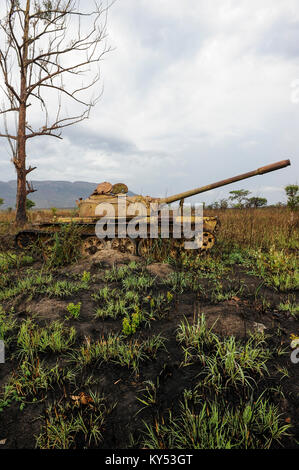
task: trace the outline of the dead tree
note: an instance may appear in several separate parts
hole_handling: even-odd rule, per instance
[[[12,154],[12,159],[17,175],[16,222],[20,226],[27,222],[26,207],[26,196],[35,191],[32,184],[27,181],[27,177],[36,167],[26,166],[27,146],[31,138],[50,136],[61,139],[61,130],[88,118],[92,107],[98,102],[102,92],[99,85],[100,75],[99,64],[105,54],[111,50],[106,41],[107,13],[110,5],[95,0],[92,11],[87,11],[80,7],[77,0],[6,0],[6,12],[0,23],[0,85],[4,96],[0,103],[0,113],[3,117],[3,127],[0,131],[0,137],[7,138]],[[73,112],[69,113],[66,109],[71,100]],[[95,96],[90,97],[91,88],[97,88]]]

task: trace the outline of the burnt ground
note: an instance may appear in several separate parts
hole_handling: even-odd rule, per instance
[[[52,403],[64,405],[71,402],[70,396],[84,393],[97,392],[106,396],[109,403],[117,403],[102,426],[102,440],[98,447],[106,449],[118,449],[142,446],[140,439],[144,428],[144,422],[151,424],[159,417],[166,416],[169,410],[177,414],[184,389],[193,389],[198,381],[198,375],[202,369],[202,364],[195,362],[183,368],[183,351],[176,339],[177,326],[185,318],[191,323],[203,312],[208,325],[221,337],[234,336],[242,341],[249,337],[250,332],[264,330],[268,346],[274,351],[285,349],[285,354],[277,355],[267,363],[269,374],[257,379],[256,395],[266,388],[273,390],[271,398],[280,410],[282,423],[291,423],[290,436],[283,438],[281,444],[273,443],[273,447],[298,448],[299,434],[299,364],[293,364],[290,360],[290,334],[299,334],[299,320],[289,313],[280,311],[278,305],[287,302],[290,296],[298,302],[298,291],[280,292],[265,286],[259,278],[248,274],[243,266],[236,265],[228,268],[227,272],[218,280],[224,292],[236,292],[228,300],[218,301],[212,296],[213,280],[204,277],[198,280],[199,289],[184,288],[182,292],[175,290],[169,311],[162,318],[151,321],[149,325],[141,325],[130,338],[142,340],[158,334],[166,338],[165,349],[161,348],[156,354],[140,364],[138,373],[112,362],[97,363],[81,369],[77,373],[75,385],[67,382],[25,397],[22,408],[19,401],[13,400],[0,411],[0,449],[36,448],[36,438],[42,431],[47,421],[46,408]],[[91,294],[107,285],[112,289],[121,289],[121,281],[106,282],[103,278],[112,265],[124,266],[136,258],[120,255],[115,258],[108,256],[85,261],[53,271],[53,279],[72,281],[80,278],[85,271],[90,272],[91,278],[88,287],[70,295],[59,297],[38,292],[30,295],[24,292],[0,302],[5,312],[11,311],[19,326],[27,318],[33,318],[41,328],[58,320],[77,330],[77,336],[74,348],[79,348],[87,338],[96,341],[109,332],[120,333],[122,329],[122,318],[95,318],[94,314],[98,304]],[[162,281],[178,269],[162,263],[155,263],[147,267],[147,271],[156,279],[154,285],[144,292],[148,297],[171,290]],[[15,338],[11,343],[5,364],[0,365],[0,385],[2,392],[12,374],[16,374],[20,363],[14,353],[18,350]],[[142,409],[143,405],[137,398],[143,397],[143,390],[148,379],[157,385],[157,396],[154,405]],[[52,365],[57,361],[62,369],[69,367],[66,354],[40,353],[40,359]],[[79,320],[65,320],[67,304],[82,302]],[[14,279],[13,284],[29,275],[27,266],[7,273]],[[90,447],[78,437],[74,447]],[[30,273],[42,269],[41,263],[34,263]],[[279,368],[285,368],[289,375],[282,378]],[[227,393],[227,401],[235,401],[234,394]],[[93,378],[91,385],[86,385],[88,376]],[[276,393],[279,386],[281,393]]]

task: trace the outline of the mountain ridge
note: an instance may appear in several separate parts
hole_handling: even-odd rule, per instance
[[[83,199],[88,197],[94,190],[97,187],[98,183],[93,183],[81,181],[69,182],[71,181],[47,180],[42,181],[36,180],[31,182],[37,191],[37,192],[31,194],[27,197],[37,205],[34,207],[41,209],[46,209],[54,207],[59,208],[72,208],[76,207],[76,200],[82,197]],[[16,192],[17,184],[16,180],[10,180],[12,181],[4,182],[0,181],[0,198],[4,199],[4,204],[0,208],[1,209],[14,208],[16,203]],[[135,194],[129,191],[127,195],[132,195]]]

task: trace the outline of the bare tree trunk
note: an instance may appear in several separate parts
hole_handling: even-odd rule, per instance
[[[27,222],[26,205],[27,190],[26,189],[26,147],[25,130],[26,114],[26,110],[20,109],[19,118],[18,134],[17,155],[17,162],[16,160],[15,165],[17,172],[17,184],[16,207],[16,225],[22,225]]]
[[[22,58],[22,64],[20,72],[20,103],[18,127],[17,150],[16,162],[14,161],[17,173],[17,185],[16,208],[16,225],[23,225],[27,222],[26,203],[27,194],[28,194],[26,187],[26,178],[27,174],[26,169],[26,105],[27,71],[28,49],[29,27],[30,0],[27,0],[26,7],[24,27],[24,34],[23,38],[24,44]]]

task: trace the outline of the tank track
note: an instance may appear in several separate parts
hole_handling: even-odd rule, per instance
[[[144,238],[146,239],[116,238],[111,240],[101,239],[89,233],[81,234],[82,240],[81,254],[84,256],[91,256],[99,252],[110,249],[129,254],[144,257],[151,255],[161,258],[166,255],[176,258],[180,252],[184,249],[184,239],[154,239]],[[26,250],[34,246],[39,246],[45,258],[47,257],[53,245],[55,232],[51,231],[31,230],[23,230],[16,235],[15,240],[15,244],[18,249]],[[212,249],[216,241],[216,237],[213,233],[205,231],[203,234],[203,240],[202,247],[196,251],[200,255],[207,253]]]

